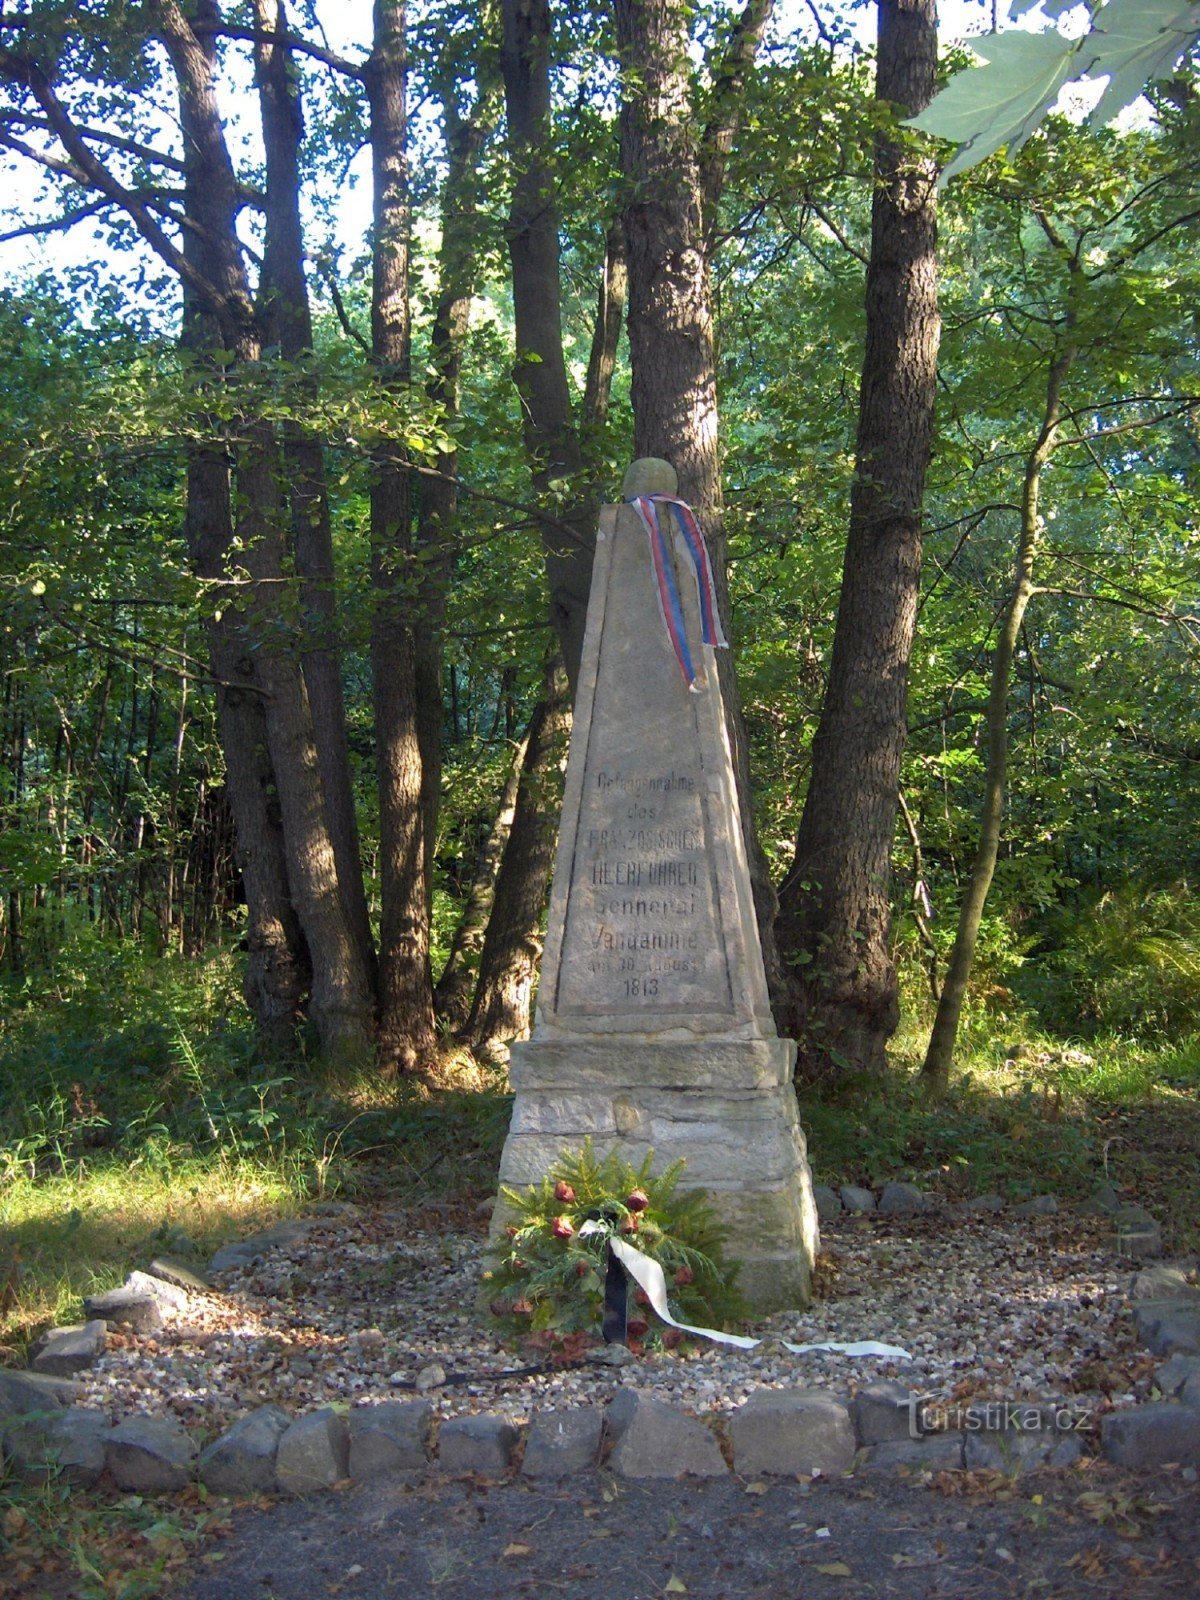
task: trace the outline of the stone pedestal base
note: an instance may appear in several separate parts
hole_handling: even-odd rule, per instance
[[[819,1233],[804,1140],[791,1081],[795,1044],[781,1039],[671,1043],[614,1037],[592,1042],[529,1042],[512,1046],[510,1074],[515,1091],[513,1115],[501,1162],[500,1183],[516,1188],[540,1182],[564,1150],[577,1150],[589,1136],[600,1157],[614,1150],[635,1166],[652,1150],[657,1171],[682,1158],[686,1163],[680,1187],[705,1189],[729,1229],[726,1258],[739,1264],[739,1287],[756,1314],[807,1305]],[[507,1220],[500,1205],[492,1225],[498,1232]]]

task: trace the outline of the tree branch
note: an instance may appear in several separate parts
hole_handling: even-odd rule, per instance
[[[765,31],[774,11],[774,0],[746,0],[745,7],[733,30],[722,60],[714,78],[709,117],[702,136],[699,154],[705,236],[712,234],[724,181],[726,166],[740,120],[746,85]]]
[[[79,125],[79,132],[87,140],[98,142],[150,162],[163,165],[182,174],[185,170],[185,164],[182,159],[154,149],[138,141],[105,130]],[[53,131],[48,119],[19,112],[7,111],[0,114],[0,124],[17,123],[24,127]]]
[[[367,62],[355,63],[327,48],[316,44],[293,32],[261,29],[224,23],[212,24],[196,21],[191,24],[196,37],[217,36],[255,43],[276,44],[295,53],[307,55],[336,71],[358,81],[365,81]]]

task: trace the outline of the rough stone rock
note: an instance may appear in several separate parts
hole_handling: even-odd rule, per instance
[[[836,1191],[827,1185],[819,1184],[813,1186],[813,1197],[819,1219],[823,1221],[830,1220],[840,1215],[843,1209],[841,1201]]]
[[[413,1385],[419,1393],[423,1393],[441,1387],[446,1383],[447,1375],[444,1367],[439,1363],[434,1362],[424,1366],[418,1373]]]
[[[855,1215],[876,1210],[876,1200],[873,1192],[869,1189],[853,1185],[843,1185],[839,1192],[841,1202],[846,1211]]]
[[[475,1472],[490,1476],[502,1476],[508,1471],[512,1452],[518,1437],[518,1429],[504,1417],[498,1414],[482,1413],[452,1418],[441,1426],[438,1438],[438,1459],[443,1470],[456,1473]]]
[[[207,1293],[212,1291],[213,1286],[210,1280],[203,1274],[185,1264],[170,1257],[158,1257],[151,1260],[150,1273],[160,1281],[164,1280],[176,1287],[192,1293]]]
[[[347,1423],[343,1417],[329,1408],[323,1408],[299,1418],[288,1427],[279,1440],[275,1464],[276,1483],[282,1491],[298,1495],[304,1495],[328,1487],[349,1476],[349,1440]]]
[[[22,1476],[40,1481],[62,1478],[77,1488],[91,1487],[103,1472],[106,1462],[105,1440],[110,1426],[107,1415],[99,1410],[70,1406],[5,1429],[0,1438],[4,1454],[13,1470]]]
[[[1056,1214],[1059,1208],[1057,1196],[1047,1194],[1036,1196],[1014,1207],[1012,1214],[1016,1217],[1027,1217]]]
[[[727,1469],[715,1436],[705,1425],[676,1407],[650,1398],[628,1388],[607,1408],[605,1420],[609,1433],[616,1441],[608,1460],[609,1469],[624,1477],[673,1479],[684,1476],[715,1477],[724,1475]]]
[[[1156,1467],[1171,1462],[1195,1466],[1200,1464],[1200,1410],[1190,1405],[1181,1405],[1163,1401],[1147,1403],[1126,1410],[1109,1413],[1102,1421],[1102,1445],[1105,1456],[1119,1465],[1136,1468]]]
[[[163,1324],[159,1303],[155,1296],[123,1286],[83,1299],[84,1313],[89,1320],[98,1319],[106,1323],[127,1327],[137,1334],[154,1334],[161,1330]]]
[[[881,1214],[898,1215],[908,1215],[926,1211],[929,1207],[928,1199],[917,1186],[909,1183],[893,1181],[884,1185],[878,1200],[878,1209]]]
[[[729,1430],[733,1446],[735,1470],[746,1477],[762,1475],[810,1475],[817,1471],[829,1477],[849,1470],[856,1452],[855,1430],[846,1404],[822,1390],[775,1391],[762,1389],[754,1394],[731,1419]]]
[[[882,1442],[865,1451],[861,1462],[856,1470],[864,1472],[903,1469],[933,1472],[961,1468],[963,1463],[963,1446],[962,1435],[956,1432],[930,1434],[919,1440],[895,1440]]]
[[[36,1372],[60,1376],[66,1376],[90,1367],[106,1347],[106,1330],[104,1321],[97,1319],[82,1324],[51,1329],[44,1337],[31,1365]]]
[[[919,1421],[915,1395],[906,1385],[894,1380],[881,1379],[868,1384],[859,1390],[853,1401],[852,1408],[858,1443],[863,1446],[896,1440],[908,1440],[914,1438]]]
[[[1130,1285],[1130,1297],[1135,1300],[1182,1300],[1200,1303],[1200,1289],[1188,1283],[1186,1268],[1166,1263],[1157,1263],[1135,1272]]]
[[[208,1272],[215,1273],[251,1265],[271,1249],[292,1244],[302,1240],[319,1222],[315,1218],[296,1218],[280,1224],[273,1228],[229,1244],[217,1251],[209,1264]]]
[[[1004,1199],[997,1193],[991,1192],[972,1197],[961,1203],[958,1209],[962,1215],[998,1214],[1004,1210]]]
[[[419,1470],[427,1466],[429,1441],[432,1422],[432,1407],[425,1401],[387,1402],[378,1405],[357,1407],[351,1411],[349,1419],[349,1475],[357,1482],[405,1471]]]
[[[124,1287],[132,1293],[152,1296],[159,1303],[160,1309],[184,1310],[188,1306],[190,1297],[187,1290],[166,1279],[150,1273],[134,1270],[127,1275]]]
[[[275,1483],[275,1465],[279,1442],[293,1421],[280,1406],[269,1404],[257,1408],[240,1419],[201,1452],[198,1463],[199,1478],[208,1489],[216,1493],[232,1495],[247,1495],[273,1488]]]
[[[1077,1208],[1084,1215],[1113,1216],[1120,1208],[1122,1203],[1119,1195],[1113,1185],[1107,1182],[1102,1182],[1096,1188],[1091,1196]]]
[[[590,1404],[537,1412],[530,1425],[521,1470],[524,1475],[537,1478],[560,1478],[591,1469],[597,1465],[600,1453],[603,1417],[599,1409]]]
[[[1178,1391],[1179,1399],[1183,1404],[1196,1408],[1200,1407],[1200,1364],[1185,1379]]]
[[[1117,1229],[1116,1246],[1119,1253],[1138,1259],[1153,1259],[1162,1255],[1162,1238],[1160,1224],[1146,1208],[1137,1204],[1121,1205],[1112,1216]]]
[[[1157,1371],[1154,1382],[1163,1398],[1173,1398],[1181,1395],[1189,1380],[1195,1376],[1200,1377],[1200,1356],[1177,1353],[1169,1357]],[[1188,1403],[1196,1403],[1189,1399]]]
[[[185,1486],[193,1476],[193,1464],[198,1447],[185,1428],[171,1420],[141,1415],[135,1415],[124,1420],[106,1435],[106,1454],[108,1470],[119,1488],[138,1493],[172,1492]]]
[[[49,1413],[73,1403],[80,1393],[82,1386],[75,1380],[29,1371],[0,1370],[0,1421],[18,1417],[24,1418]]]
[[[1014,1476],[1023,1471],[1045,1466],[1058,1467],[1072,1465],[1083,1453],[1078,1431],[1053,1427],[1053,1412],[1044,1408],[1028,1408],[1038,1414],[1047,1425],[1043,1427],[1015,1427],[973,1431],[969,1429],[964,1433],[964,1464],[968,1470],[988,1469],[1001,1471]]]
[[[1152,1353],[1167,1356],[1177,1352],[1186,1355],[1200,1355],[1200,1307],[1188,1301],[1143,1301],[1135,1304],[1134,1313],[1139,1332]]]

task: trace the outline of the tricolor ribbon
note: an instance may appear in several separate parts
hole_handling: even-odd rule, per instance
[[[647,531],[660,608],[668,635],[686,685],[691,692],[700,692],[687,637],[682,605],[673,565],[661,524],[659,508],[666,505],[673,512],[693,567],[696,581],[703,642],[713,648],[729,647],[720,623],[712,568],[702,533],[692,510],[683,500],[663,494],[634,497],[631,502]]]

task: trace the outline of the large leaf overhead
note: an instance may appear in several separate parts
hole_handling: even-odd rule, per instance
[[[1004,146],[1015,152],[1037,128],[1065,84],[1085,77],[1110,79],[1089,120],[1093,127],[1107,123],[1136,98],[1147,83],[1167,75],[1200,34],[1200,0],[1112,0],[1093,7],[1092,27],[1084,37],[1069,40],[1052,27],[1036,34],[1018,29],[973,40],[971,47],[985,63],[959,72],[910,125],[935,136],[955,141],[959,147],[941,174],[941,184]],[[1043,10],[1054,19],[1070,8],[1063,0],[1043,0]],[[1014,6],[1013,16],[1025,15],[1033,5]]]
[[[925,132],[956,141],[960,147],[941,175],[943,182],[1007,144],[1016,150],[1035,129],[1073,72],[1078,41],[1069,41],[1054,31],[1035,33],[1017,30],[985,37],[971,44],[987,64],[958,73],[911,125]]]

